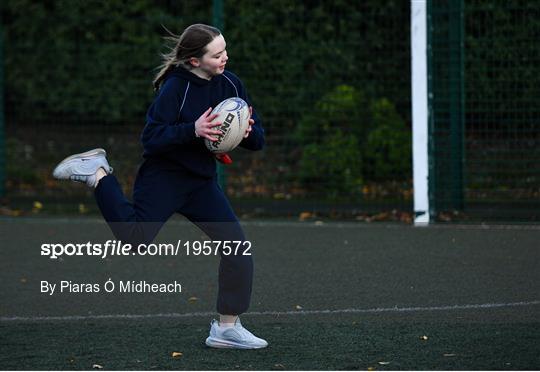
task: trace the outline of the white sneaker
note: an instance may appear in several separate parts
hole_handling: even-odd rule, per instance
[[[114,170],[109,165],[106,159],[106,150],[98,148],[86,152],[70,156],[61,161],[56,167],[53,172],[53,177],[57,179],[66,179],[78,182],[86,183],[89,186],[95,187],[97,182],[96,173],[102,167],[107,174],[111,174]]]
[[[240,319],[238,317],[233,327],[220,327],[219,322],[214,319],[211,323],[210,334],[206,341],[206,345],[210,347],[217,348],[256,349],[268,347],[268,342],[255,336],[241,325]]]

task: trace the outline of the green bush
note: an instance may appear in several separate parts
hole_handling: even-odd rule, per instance
[[[12,138],[8,138],[5,143],[6,149],[6,174],[11,183],[18,186],[22,184],[31,185],[36,185],[41,181],[36,171],[35,163],[36,159],[36,155],[32,146],[19,140]]]
[[[411,143],[410,132],[396,110],[394,105],[386,98],[368,100],[363,92],[351,86],[340,85],[320,99],[312,110],[308,111],[300,121],[296,133],[296,138],[302,150],[299,165],[299,178],[303,185],[333,198],[358,194],[363,181],[398,181],[410,178],[411,164]]]
[[[176,17],[152,0],[135,0],[131,1],[113,0],[104,1],[94,0],[81,1],[61,0],[42,2],[27,0],[8,0],[0,6],[2,13],[5,44],[5,77],[7,106],[13,107],[18,120],[25,119],[31,122],[56,121],[84,124],[95,122],[140,122],[153,95],[152,82],[155,67],[160,63],[159,52],[163,51],[160,34],[165,34],[160,24],[165,24],[174,30],[180,30],[188,24],[186,16]],[[185,14],[199,15],[206,11],[203,7],[195,11],[196,5],[185,6]]]
[[[301,159],[299,163],[301,183],[332,198],[345,194],[350,195],[359,192],[362,181],[362,170],[361,141],[364,137],[367,129],[366,114],[366,99],[363,93],[350,86],[340,85],[321,98],[315,105],[313,109],[308,111],[300,121],[296,133],[296,137],[302,149]]]
[[[345,195],[347,196],[358,193],[362,184],[361,175],[361,154],[358,142],[354,135],[346,135],[341,130],[337,129],[330,134],[324,141],[317,143],[310,143],[304,147],[302,157],[300,161],[300,175],[304,183],[312,186],[317,185],[323,185],[322,189],[330,199],[335,199]]]
[[[367,137],[363,151],[364,165],[363,173],[367,179],[374,181],[399,181],[410,178],[412,161],[411,148],[411,135],[410,131],[406,126],[403,120],[397,113],[393,104],[386,99],[382,98],[373,102],[370,107],[372,124],[372,128]]]
[[[298,138],[301,142],[322,141],[331,133],[337,129],[350,134],[361,140],[366,135],[368,128],[368,104],[364,93],[348,85],[339,85],[316,102],[314,108],[306,113],[299,122],[297,133]]]

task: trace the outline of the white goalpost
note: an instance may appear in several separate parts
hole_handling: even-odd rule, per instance
[[[429,152],[428,148],[429,120],[428,97],[427,42],[427,0],[411,0],[411,86],[412,100],[413,170],[414,205],[414,224],[419,227],[430,223],[429,202]]]

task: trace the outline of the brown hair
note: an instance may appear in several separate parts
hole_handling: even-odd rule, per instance
[[[158,68],[160,69],[153,81],[154,90],[159,90],[162,83],[168,72],[175,67],[183,67],[187,69],[191,69],[191,65],[189,61],[192,57],[201,58],[206,52],[206,47],[213,39],[221,34],[220,30],[211,26],[203,24],[193,24],[185,29],[183,33],[179,36],[172,33],[166,29],[170,36],[164,38],[167,40],[174,43],[174,46],[169,53],[162,54],[163,62]]]

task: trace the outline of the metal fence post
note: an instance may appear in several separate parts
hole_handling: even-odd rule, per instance
[[[463,174],[464,152],[464,63],[463,10],[463,0],[451,0],[449,6],[449,93],[450,135],[451,154],[450,199],[451,207],[456,210],[462,210],[464,206],[464,185]]]
[[[223,18],[223,0],[213,0],[213,16],[212,18],[213,26],[219,29],[223,32],[224,23]],[[220,163],[218,163],[217,166],[218,183],[225,192],[226,189],[226,177],[225,170],[224,166]]]
[[[5,132],[4,98],[4,42],[2,25],[0,22],[0,197],[5,197],[6,170]]]
[[[427,87],[428,121],[428,192],[429,214],[431,219],[435,220],[437,213],[437,203],[436,199],[437,187],[438,185],[436,181],[437,174],[436,172],[435,141],[433,137],[435,132],[434,118],[435,116],[433,98],[433,44],[433,7],[432,0],[427,0],[426,7],[426,34],[427,32],[426,41],[427,45],[426,50],[427,58]]]

